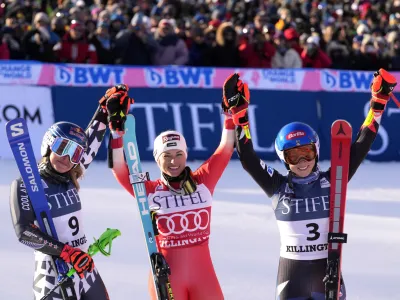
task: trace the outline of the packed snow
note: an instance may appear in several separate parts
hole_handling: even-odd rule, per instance
[[[279,256],[279,235],[270,201],[242,168],[238,160],[232,160],[217,186],[214,198],[210,245],[213,260],[226,300],[241,300],[274,299],[276,275]],[[366,161],[349,184],[345,230],[348,234],[348,243],[344,246],[343,271],[349,300],[373,300],[380,299],[393,300],[400,299],[398,284],[400,272],[400,175],[400,163],[373,163]],[[149,299],[147,291],[147,281],[149,269],[136,203],[129,194],[119,186],[105,162],[95,162],[88,170],[82,183],[81,195],[87,238],[97,237],[107,228],[119,228],[123,235],[114,241],[111,257],[95,256],[95,262],[104,280],[111,300]],[[20,300],[33,299],[31,290],[34,266],[33,250],[17,242],[11,222],[9,210],[9,188],[11,181],[19,175],[16,165],[12,160],[0,160],[0,194],[4,200],[0,202],[0,234],[2,241],[0,252],[2,271],[0,289],[1,299]],[[142,169],[150,172],[152,178],[156,178],[159,174],[156,164],[151,162],[145,162]],[[278,162],[269,162],[272,166],[283,173],[285,168]],[[196,168],[200,162],[188,162],[192,169]],[[322,169],[328,168],[328,162],[321,163]]]

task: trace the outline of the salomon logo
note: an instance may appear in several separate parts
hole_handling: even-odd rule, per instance
[[[29,160],[27,152],[26,152],[24,143],[18,143],[18,149],[23,161],[25,169],[25,171],[28,177],[27,178],[29,179],[29,183],[33,192],[38,192],[39,190],[33,172],[30,161]]]
[[[22,129],[23,125],[22,123],[17,123],[10,126],[12,133],[10,134],[14,137],[16,137],[22,135],[24,132],[23,127]]]
[[[303,131],[297,131],[289,133],[286,137],[287,140],[295,139],[296,138],[305,136],[307,134]]]

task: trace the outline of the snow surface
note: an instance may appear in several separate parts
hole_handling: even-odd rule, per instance
[[[210,246],[215,267],[226,300],[241,300],[274,299],[277,266],[279,255],[279,236],[270,201],[242,168],[238,161],[231,161],[215,190]],[[400,276],[400,186],[400,163],[378,163],[364,162],[349,185],[345,231],[349,234],[348,243],[344,247],[343,271],[349,300],[400,299],[400,291],[398,287]],[[138,299],[149,299],[147,291],[148,262],[135,201],[118,184],[104,162],[95,162],[89,169],[82,183],[81,196],[85,218],[86,237],[98,237],[107,227],[121,229],[122,235],[114,243],[111,257],[96,256],[95,262],[105,282],[112,300]],[[17,241],[11,223],[9,208],[9,185],[19,174],[13,161],[0,160],[0,194],[4,200],[0,202],[0,234],[2,241],[0,252],[2,271],[0,277],[0,299],[24,300],[33,298],[31,289],[34,265],[33,251]],[[143,169],[150,172],[152,178],[156,178],[159,173],[155,163],[145,162]],[[284,173],[283,166],[276,161],[270,165]],[[189,162],[193,170],[200,162]],[[323,170],[329,166],[326,162],[321,164]]]

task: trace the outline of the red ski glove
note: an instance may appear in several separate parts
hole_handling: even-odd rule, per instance
[[[394,88],[397,84],[396,78],[388,72],[381,68],[380,70],[374,73],[374,78],[371,87],[372,96],[370,105],[373,112],[382,114],[389,100]]]
[[[94,264],[93,260],[88,254],[77,248],[73,248],[66,244],[63,249],[60,255],[61,260],[62,259],[73,266],[80,278],[84,278],[84,271],[92,272],[94,268]]]
[[[129,113],[130,106],[133,102],[133,99],[129,98],[127,92],[120,91],[113,94],[107,99],[106,106],[108,114],[108,118],[109,126],[110,130],[116,132],[121,136],[124,132],[124,124],[126,119],[126,115]]]
[[[242,126],[248,125],[248,117],[247,112],[250,99],[250,93],[247,84],[242,82],[243,81],[239,79],[240,75],[238,73],[234,73],[227,78],[224,83],[223,88],[223,96],[222,107],[225,112],[229,110],[231,112],[234,124]]]
[[[127,85],[123,84],[118,84],[120,85],[116,85],[108,89],[105,94],[99,101],[100,106],[105,109],[106,109],[106,103],[110,96],[115,93],[120,92],[126,92],[126,94],[129,90],[129,88]]]

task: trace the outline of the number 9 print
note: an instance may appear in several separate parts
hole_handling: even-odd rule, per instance
[[[73,236],[77,235],[79,231],[79,223],[77,217],[74,216],[70,218],[68,222],[69,227],[74,230],[72,233]]]

